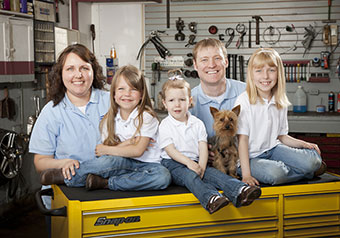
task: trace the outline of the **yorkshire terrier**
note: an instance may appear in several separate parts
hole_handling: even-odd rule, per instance
[[[209,143],[212,144],[212,151],[214,154],[214,160],[212,164],[215,168],[233,177],[238,178],[236,170],[238,158],[237,141],[236,135],[237,131],[238,116],[240,112],[240,104],[231,110],[219,110],[210,106],[210,111],[214,119],[213,129],[215,130],[216,134],[215,136],[209,139]]]

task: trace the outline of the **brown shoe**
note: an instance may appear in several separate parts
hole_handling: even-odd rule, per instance
[[[320,176],[321,175],[325,173],[327,169],[327,165],[323,160],[322,163],[319,169],[314,172],[314,177]]]
[[[208,203],[206,209],[207,207],[208,212],[211,214],[217,211],[227,205],[228,205],[229,202],[227,198],[223,196],[213,195],[210,199]]]
[[[64,177],[61,169],[48,169],[43,171],[42,171],[40,175],[40,181],[42,185],[60,184],[64,184]]]
[[[108,188],[108,179],[103,178],[100,176],[92,174],[88,174],[86,181],[86,189],[88,190],[92,190]]]
[[[250,205],[253,201],[260,197],[262,192],[259,186],[247,186],[243,188],[242,191],[237,198],[237,204],[240,206],[246,206]]]

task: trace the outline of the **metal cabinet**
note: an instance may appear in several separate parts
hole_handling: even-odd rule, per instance
[[[4,14],[2,10],[0,13],[0,33],[0,83],[34,81],[34,53],[33,30],[33,19],[28,15],[24,17],[8,13]]]

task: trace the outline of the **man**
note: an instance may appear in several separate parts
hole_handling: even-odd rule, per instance
[[[200,84],[196,87],[192,89],[192,95],[194,102],[194,106],[191,110],[191,113],[203,121],[207,130],[208,137],[212,137],[215,133],[213,129],[213,118],[210,112],[210,107],[214,107],[218,109],[230,110],[233,108],[236,98],[245,90],[246,84],[242,82],[226,78],[226,69],[228,66],[227,52],[225,47],[219,40],[208,38],[200,41],[194,46],[193,53],[194,67],[200,78]]]

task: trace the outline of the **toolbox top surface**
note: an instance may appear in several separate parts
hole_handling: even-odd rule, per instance
[[[69,200],[89,201],[98,200],[114,199],[131,198],[140,197],[157,196],[166,195],[179,194],[190,193],[190,191],[184,187],[179,186],[171,184],[168,188],[164,190],[146,191],[114,191],[107,189],[103,189],[91,191],[87,191],[84,186],[80,188],[68,187],[65,185],[59,185],[60,188]],[[333,175],[328,173],[324,174],[311,180],[303,180],[295,182],[295,183],[279,185],[280,186],[285,186],[303,184],[310,184],[330,182],[336,181],[340,181],[340,176]],[[268,185],[261,185],[261,187],[268,187]]]

